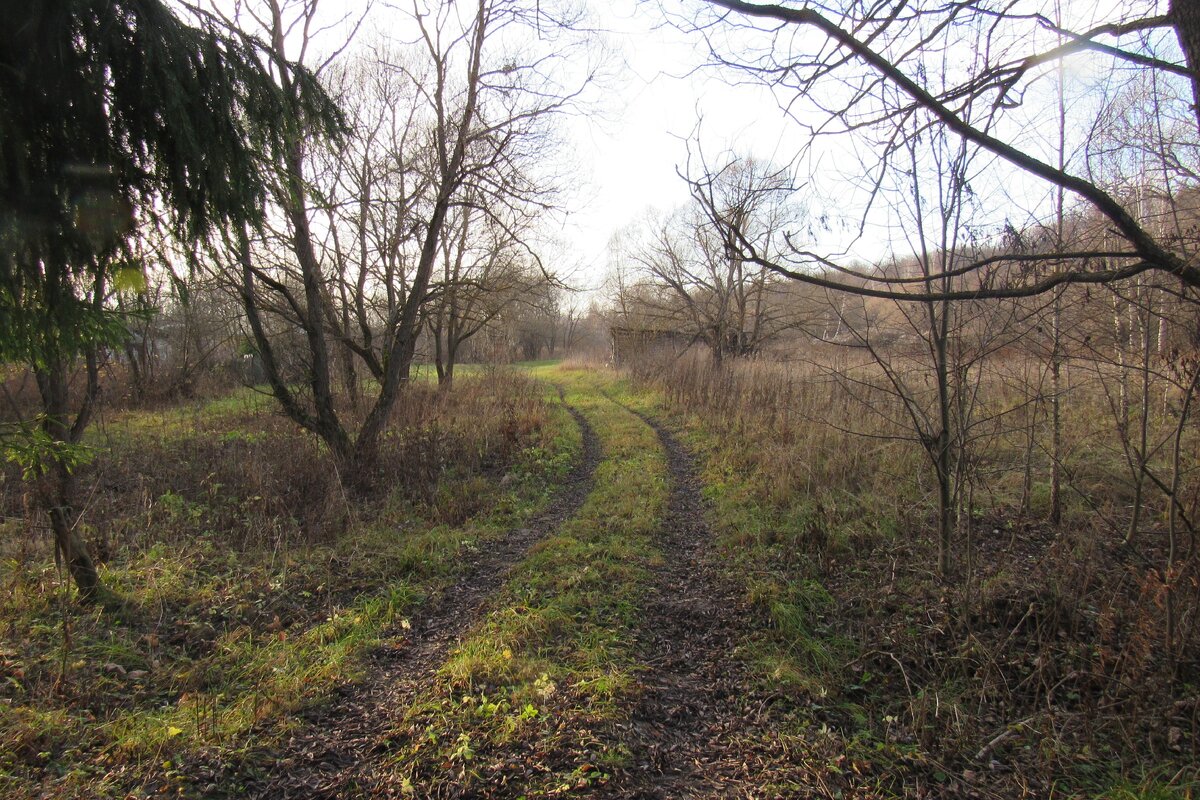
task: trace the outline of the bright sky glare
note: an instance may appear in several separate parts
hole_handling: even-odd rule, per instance
[[[587,111],[566,119],[569,178],[565,214],[558,216],[547,233],[558,245],[547,248],[551,266],[588,297],[603,284],[608,268],[608,243],[614,232],[645,217],[649,209],[669,210],[687,201],[687,187],[675,172],[687,159],[686,139],[701,121],[706,155],[713,156],[734,148],[740,154],[775,159],[788,128],[774,98],[762,87],[746,85],[732,87],[710,71],[700,70],[708,55],[701,40],[666,25],[656,5],[637,0],[587,0],[591,17],[616,62],[603,65],[615,77],[594,94]],[[367,0],[325,1],[319,9],[321,25],[328,26],[311,48],[310,57],[343,45],[350,28],[368,6]],[[356,35],[365,42],[378,35],[399,35],[397,26],[407,15],[376,0]],[[237,0],[213,0],[214,5],[232,17]]]
[[[611,95],[605,118],[574,119],[570,135],[575,143],[582,189],[574,199],[572,212],[562,233],[580,263],[579,283],[593,289],[606,277],[609,239],[618,230],[645,217],[649,208],[667,210],[687,201],[687,188],[675,170],[684,168],[687,158],[686,140],[701,120],[705,153],[711,157],[732,148],[745,155],[787,160],[778,151],[789,129],[772,94],[759,86],[731,86],[708,70],[698,69],[708,57],[702,41],[663,24],[655,10],[633,0],[616,0],[595,11],[609,31],[609,41],[626,62],[618,88]]]
[[[555,243],[546,248],[547,265],[584,292],[574,302],[585,303],[602,287],[610,267],[609,241],[616,232],[645,218],[651,210],[667,211],[687,201],[687,186],[677,174],[688,158],[687,140],[699,127],[705,155],[713,162],[726,150],[780,164],[789,162],[802,148],[797,126],[786,118],[775,96],[766,87],[748,82],[731,85],[726,76],[704,67],[709,55],[701,37],[667,25],[658,4],[637,0],[582,0],[590,5],[592,20],[616,62],[605,65],[614,77],[594,93],[587,110],[566,119],[567,213],[554,217],[545,235]],[[871,147],[848,139],[813,149],[813,159],[803,165],[825,196],[810,205],[817,214],[828,208],[852,224],[858,217],[849,186],[863,178],[862,163],[872,163]],[[1035,210],[1049,202],[1049,188],[1003,166],[973,188],[989,195],[990,208]],[[897,234],[896,219],[876,218],[861,240],[851,244],[845,231],[830,231],[817,246],[830,251],[848,249],[852,256],[874,258],[884,254]],[[359,17],[368,0],[326,1],[320,10],[334,23],[327,42],[345,43],[345,27],[335,21]],[[396,33],[401,14],[385,2],[376,2],[358,35],[367,40],[377,32]],[[1023,144],[1035,152],[1047,150],[1036,124],[1023,127]],[[1111,10],[1084,1],[1073,6],[1088,17],[1104,16]],[[1040,102],[1028,102],[1026,121],[1036,119]],[[219,6],[230,6],[237,0],[214,0]],[[666,3],[666,8],[682,9],[682,4]],[[1018,226],[1032,220],[1016,218]]]

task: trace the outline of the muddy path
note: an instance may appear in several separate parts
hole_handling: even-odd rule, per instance
[[[641,681],[643,690],[622,741],[632,754],[630,763],[602,793],[603,797],[637,798],[738,797],[761,778],[762,754],[751,752],[761,737],[755,734],[768,698],[753,689],[755,681],[738,658],[737,647],[756,623],[743,595],[724,574],[708,523],[694,461],[684,446],[659,421],[634,411],[658,436],[666,453],[672,488],[658,543],[665,561],[655,572],[654,584],[644,610],[645,626],[636,636],[645,668]]]
[[[459,574],[456,583],[418,609],[408,630],[400,630],[367,661],[365,681],[344,686],[327,702],[302,716],[301,726],[288,740],[282,751],[254,753],[251,764],[229,765],[212,776],[206,796],[218,796],[231,792],[241,797],[283,800],[290,798],[359,798],[373,796],[379,787],[372,787],[375,762],[385,749],[392,709],[407,707],[422,696],[453,646],[484,616],[490,599],[530,547],[575,514],[591,491],[594,473],[601,459],[601,442],[581,412],[563,402],[582,434],[582,454],[549,506],[522,528],[511,531],[504,539],[490,543],[475,554],[473,563]]]

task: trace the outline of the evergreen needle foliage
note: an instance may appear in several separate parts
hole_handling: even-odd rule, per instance
[[[331,134],[341,127],[341,116],[310,73],[290,67],[296,91],[285,93],[271,76],[261,42],[227,31],[205,16],[195,26],[183,22],[161,0],[62,0],[48,4],[5,1],[0,32],[0,363],[25,363],[35,372],[43,404],[41,427],[53,442],[77,444],[98,391],[97,360],[100,347],[119,343],[126,334],[122,319],[108,307],[112,292],[139,287],[142,270],[127,251],[137,223],[167,225],[183,242],[196,243],[222,226],[259,223],[272,170],[284,146],[302,134]],[[94,570],[78,561],[80,544],[67,543],[70,463],[46,449],[60,485],[48,502],[59,546],[85,595],[95,583]],[[88,384],[82,406],[69,405],[68,380],[81,356],[86,360]]]

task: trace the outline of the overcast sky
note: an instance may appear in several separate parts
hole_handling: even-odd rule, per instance
[[[778,154],[780,137],[788,130],[776,101],[759,86],[732,87],[713,72],[700,69],[708,56],[702,40],[667,25],[656,4],[630,0],[582,0],[590,6],[591,18],[610,55],[606,60],[608,76],[587,107],[590,112],[566,119],[567,159],[570,174],[566,213],[550,221],[549,232],[559,243],[547,248],[555,269],[569,271],[571,284],[590,291],[602,285],[607,271],[609,241],[614,232],[645,217],[651,208],[667,211],[687,200],[686,186],[676,173],[687,159],[686,140],[701,119],[705,153],[714,156],[726,150],[772,159]],[[319,53],[344,44],[350,22],[359,19],[368,0],[324,0],[319,9],[328,26],[313,51]],[[358,41],[369,41],[379,35],[408,38],[397,26],[406,24],[407,15],[377,0],[357,33]],[[218,6],[231,13],[237,0],[214,0]]]
[[[687,201],[687,188],[675,171],[684,167],[687,157],[686,141],[702,119],[701,133],[705,149],[710,156],[729,150],[770,159],[791,157],[781,153],[781,138],[789,132],[775,99],[760,86],[732,86],[711,70],[701,69],[708,55],[700,38],[666,26],[652,6],[632,0],[594,1],[601,6],[609,43],[624,62],[618,89],[608,93],[608,113],[600,117],[574,120],[570,130],[580,168],[582,188],[562,234],[571,242],[582,266],[579,282],[596,286],[606,273],[608,241],[614,232],[645,217],[649,208],[668,210]]]
[[[576,282],[589,287],[599,286],[607,272],[609,239],[614,232],[645,217],[651,207],[665,211],[687,201],[687,186],[676,174],[688,157],[686,141],[702,119],[699,140],[711,162],[726,150],[780,164],[790,163],[805,146],[799,126],[787,118],[780,104],[795,98],[775,96],[765,86],[747,81],[732,83],[730,73],[707,65],[711,57],[701,36],[665,24],[659,4],[626,0],[590,0],[611,45],[624,61],[620,88],[606,94],[604,116],[576,120],[571,127],[581,186],[561,234],[581,266]],[[869,216],[861,238],[857,236],[866,196],[863,185],[866,166],[875,164],[875,147],[860,137],[825,138],[808,150],[806,162],[796,164],[798,181],[807,184],[800,200],[813,216],[826,216],[830,229],[815,234],[817,250],[848,253],[850,259],[880,259],[897,249],[906,256],[905,216],[881,207]],[[983,154],[977,158],[973,188],[981,205],[989,208],[985,224],[998,229],[1010,213],[1019,228],[1051,206],[1051,188]],[[1025,97],[1024,108],[1010,114],[1012,141],[1043,158],[1052,159],[1052,126],[1040,125],[1051,108],[1050,83],[1044,82]],[[1086,92],[1089,78],[1084,58],[1070,61],[1075,92]],[[1074,4],[1090,19],[1101,14],[1095,3]],[[687,4],[666,2],[661,5],[676,12]]]
[[[583,290],[600,289],[608,271],[610,240],[614,233],[645,218],[651,209],[667,211],[687,201],[687,186],[676,173],[688,159],[687,139],[700,127],[702,147],[712,162],[727,150],[781,164],[791,161],[802,145],[798,126],[786,119],[778,100],[764,86],[744,82],[733,86],[730,76],[705,67],[709,55],[702,37],[665,24],[659,4],[635,0],[580,0],[590,4],[598,38],[607,44],[609,77],[592,96],[588,111],[565,120],[568,174],[567,213],[548,220],[549,233],[558,243],[546,249],[550,266]],[[852,243],[846,230],[854,230],[861,210],[853,187],[872,161],[871,144],[842,138],[812,149],[809,161],[798,165],[801,180],[810,181],[812,191],[805,201],[813,215],[829,214],[834,230],[820,235],[819,250],[848,250],[852,256],[873,259],[889,251],[892,242],[904,243],[902,218],[878,214],[862,238]],[[1018,228],[1029,223],[1051,201],[1050,189],[1007,167],[988,166],[973,187],[992,218],[986,224],[1004,221],[1012,208]],[[1049,160],[1050,138],[1038,117],[1051,107],[1035,93],[1026,95],[1023,108],[1012,114],[1013,142]],[[379,33],[395,35],[404,16],[386,2],[376,2],[358,37],[368,38]],[[334,20],[366,7],[366,0],[325,0],[320,10]],[[1075,59],[1073,77],[1086,95],[1088,62]],[[1104,16],[1096,3],[1067,3],[1088,17]],[[677,13],[689,5],[670,0],[661,5]],[[328,36],[345,38],[336,28]]]

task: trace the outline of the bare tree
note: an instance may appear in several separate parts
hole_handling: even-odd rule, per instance
[[[479,213],[469,205],[459,210],[453,226],[455,235],[446,237],[442,257],[442,273],[432,293],[431,308],[427,315],[429,329],[434,342],[435,365],[440,385],[450,386],[464,344],[482,331],[508,308],[525,301],[546,279],[511,233],[490,220],[482,226],[472,224],[472,218]]]
[[[1009,170],[1060,189],[1103,214],[1114,233],[1113,246],[1066,253],[993,254],[956,268],[955,276],[990,268],[1002,259],[1043,269],[1022,271],[1027,280],[985,287],[976,285],[952,291],[948,299],[1032,296],[1070,283],[1102,283],[1152,271],[1171,275],[1187,286],[1200,286],[1200,269],[1192,261],[1189,248],[1146,227],[1123,201],[1086,174],[1030,153],[1018,137],[1025,128],[1017,115],[1060,60],[1081,55],[1156,72],[1164,83],[1190,87],[1193,100],[1200,95],[1200,14],[1192,3],[1175,1],[1164,14],[1159,3],[1148,1],[1110,12],[1110,18],[1074,29],[1056,25],[1035,3],[1027,8],[989,1],[943,4],[849,1],[829,7],[812,3],[764,5],[734,0],[711,0],[682,25],[705,36],[717,63],[768,82],[782,95],[792,119],[813,137],[874,131],[883,135],[876,181],[912,127],[904,123],[920,113],[935,125],[992,155]],[[905,286],[875,286],[876,278],[796,243],[779,259],[758,251],[751,239],[727,224],[730,241],[747,259],[793,279],[872,296],[923,302],[919,278]],[[948,73],[926,69],[926,57],[966,43],[982,57]],[[1196,124],[1188,147],[1162,156],[1178,174],[1195,177]],[[1200,108],[1192,108],[1192,121],[1200,124]]]
[[[274,234],[256,239],[246,230],[234,244],[240,268],[236,284],[268,383],[288,417],[327,443],[345,483],[365,482],[382,432],[410,370],[439,261],[454,234],[453,221],[463,208],[475,209],[467,218],[485,219],[511,234],[552,201],[542,175],[527,168],[548,134],[550,119],[569,108],[593,77],[575,72],[569,85],[551,77],[554,65],[571,51],[552,35],[564,29],[549,25],[541,8],[528,9],[513,0],[480,0],[469,7],[412,5],[406,19],[415,39],[407,45],[382,49],[343,84],[366,83],[367,103],[353,117],[348,147],[316,157],[298,130],[282,164],[287,177],[275,192],[281,222]],[[287,30],[316,28],[317,3],[268,0],[256,19],[272,41],[277,77],[285,93],[291,90]],[[359,416],[339,410],[335,381],[335,349],[341,352],[344,383],[352,400],[358,393],[357,367],[366,367],[378,390]],[[274,338],[286,327],[303,332],[302,381],[291,381]],[[540,40],[529,35],[529,27],[546,22],[549,28]],[[304,38],[297,60],[305,60],[310,40]]]
[[[833,373],[851,396],[859,397],[866,415],[884,416],[890,423],[888,430],[905,430],[918,443],[932,470],[936,492],[938,573],[945,576],[950,573],[952,545],[964,527],[970,531],[971,513],[972,450],[982,421],[977,414],[986,356],[995,349],[1012,311],[992,305],[992,314],[978,301],[949,301],[945,296],[976,276],[952,276],[960,264],[977,259],[982,248],[970,225],[979,203],[969,184],[979,156],[978,148],[935,129],[905,139],[906,163],[895,162],[889,181],[906,201],[895,208],[903,243],[912,254],[901,260],[894,255],[879,274],[917,277],[926,299],[918,303],[895,303],[890,328],[907,334],[886,338],[865,314],[866,325],[849,318],[839,302],[838,309],[851,344],[867,351],[882,374],[879,379],[863,374]],[[894,414],[890,405],[878,407],[878,394],[891,395],[900,411]]]
[[[796,223],[801,211],[793,201],[794,193],[789,168],[774,167],[757,159],[732,157],[704,180],[693,183],[693,203],[653,223],[639,246],[633,247],[625,257],[637,266],[642,314],[652,319],[655,326],[683,333],[708,346],[716,363],[728,356],[745,356],[759,351],[764,344],[798,323],[794,308],[773,272],[761,265],[747,262],[738,251],[726,248],[724,225],[734,226],[755,243],[757,251],[773,254],[783,241],[783,232]],[[626,292],[625,303],[633,299]]]

